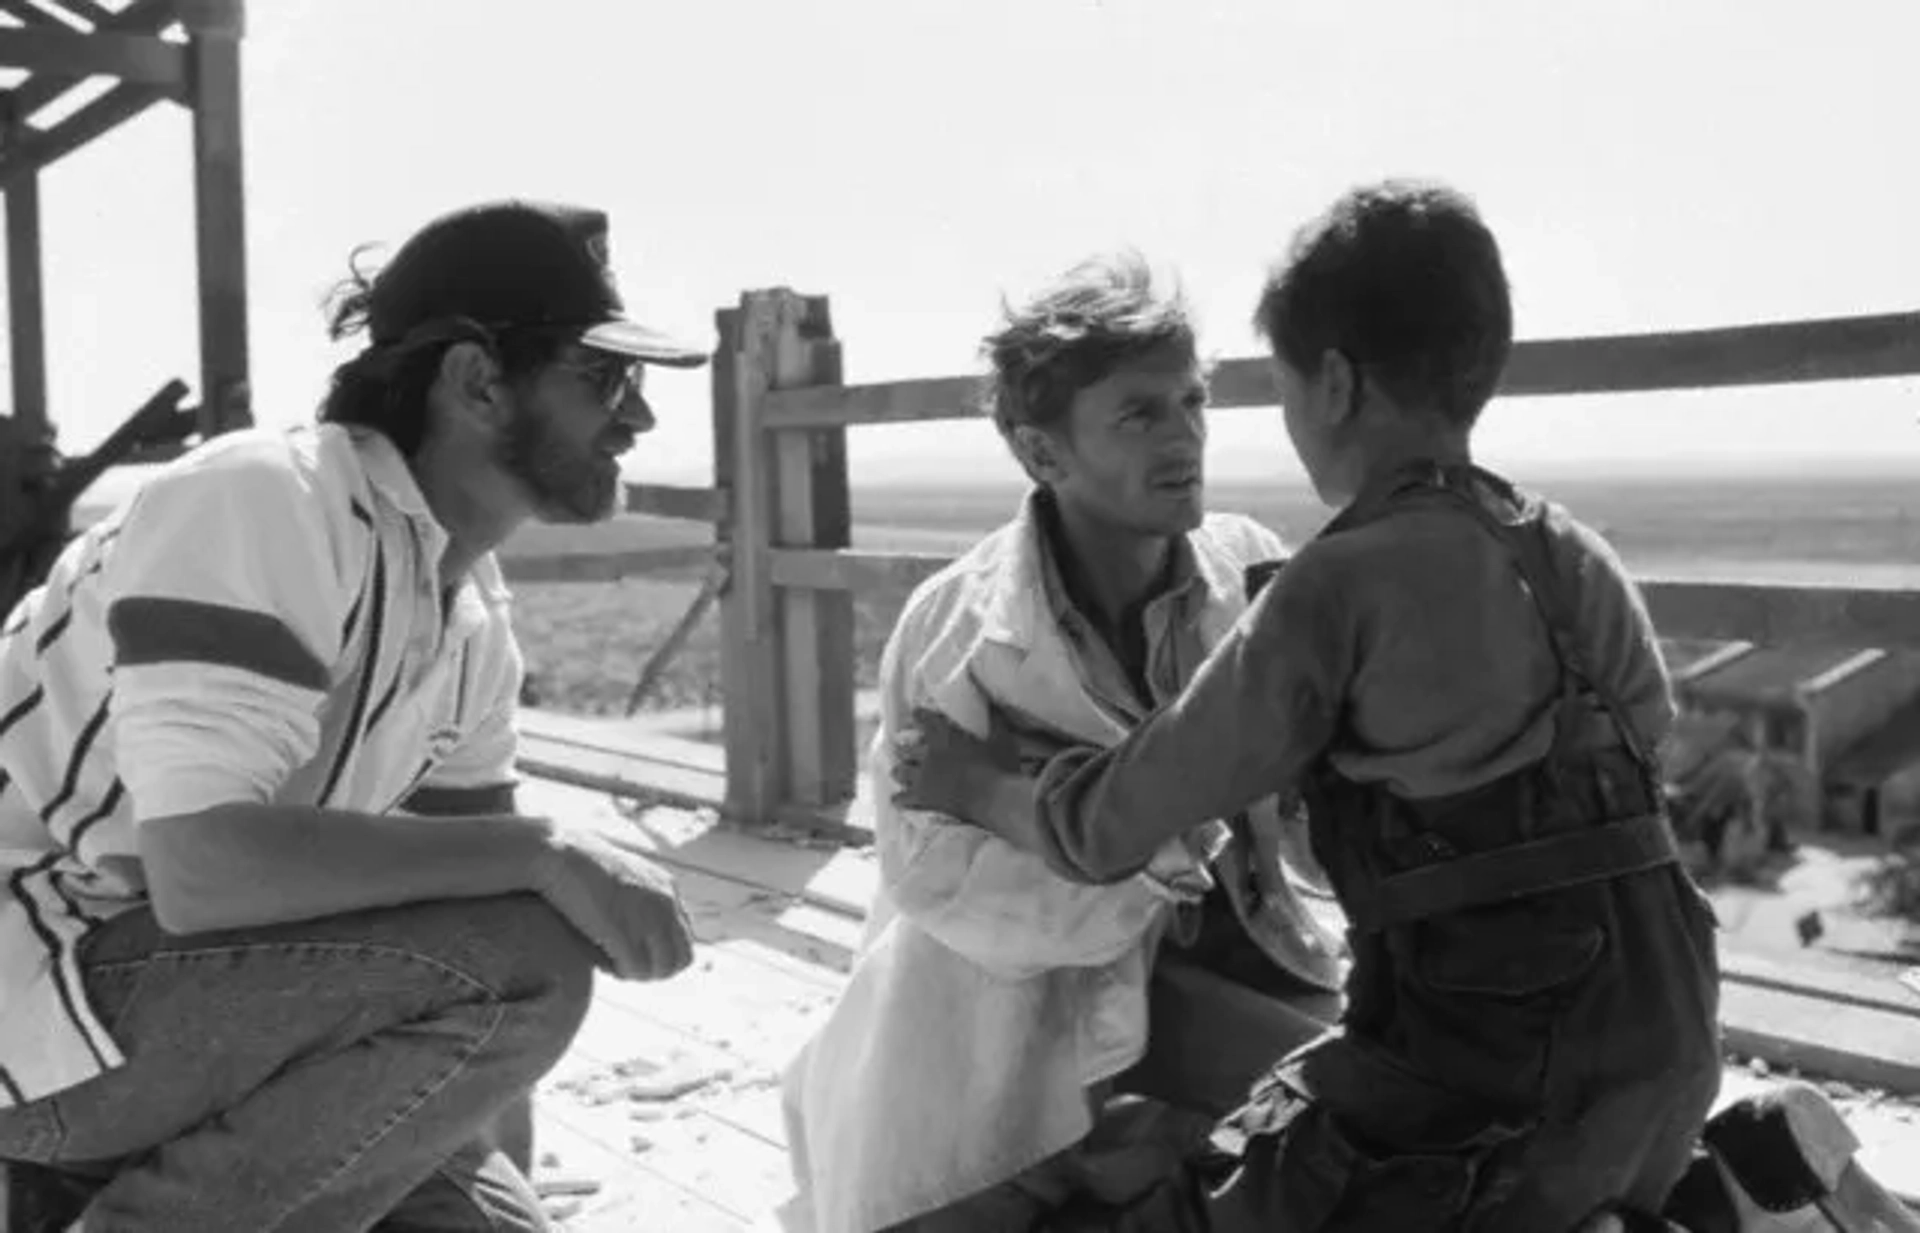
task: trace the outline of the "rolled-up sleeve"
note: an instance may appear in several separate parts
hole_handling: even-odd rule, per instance
[[[881,672],[882,717],[868,763],[882,882],[903,915],[947,947],[1002,978],[1019,979],[1051,968],[1104,966],[1136,946],[1161,917],[1170,893],[1141,877],[1116,886],[1082,886],[1059,875],[1038,855],[1025,851],[981,827],[938,813],[895,808],[892,744],[916,705],[928,705],[934,678],[945,668],[941,656],[928,653],[942,632],[943,606],[922,598],[902,615],[884,653]]]
[[[264,450],[235,452],[203,466],[162,475],[149,482],[132,505],[101,571],[115,671],[110,735],[136,822],[238,802],[268,800],[319,749],[320,720],[356,587],[343,585],[326,505],[314,482],[286,456]]]
[[[1331,741],[1352,658],[1353,624],[1342,615],[1337,589],[1310,549],[1283,569],[1212,652],[1184,691],[1112,748],[1065,750],[1048,764],[1035,787],[1034,836],[1050,865],[1066,877],[1099,884],[1124,879],[1146,866],[1162,843],[1210,818],[1230,816],[1264,797],[1294,791],[1304,770]]]

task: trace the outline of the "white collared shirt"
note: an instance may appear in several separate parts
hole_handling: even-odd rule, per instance
[[[134,833],[143,821],[243,800],[388,812],[419,789],[472,790],[513,782],[514,718],[522,667],[496,562],[485,557],[445,602],[438,574],[446,539],[397,450],[379,433],[327,425],[290,431],[249,430],[218,437],[157,474],[130,501],[67,545],[43,586],[20,601],[0,634],[0,1108],[60,1091],[123,1063],[122,1053],[87,1005],[76,954],[91,927],[146,900]]]
[[[1106,886],[1071,882],[1030,853],[979,827],[894,805],[893,742],[917,708],[930,707],[979,735],[994,705],[1082,743],[1107,745],[1124,739],[1133,718],[1092,689],[1082,649],[1069,639],[1047,575],[1043,535],[1030,498],[1017,517],[916,589],[890,635],[880,669],[882,724],[869,749],[868,771],[880,880],[844,994],[783,1075],[783,1108],[797,1191],[779,1215],[795,1233],[860,1233],[901,1223],[999,1183],[1079,1141],[1094,1125],[1086,1089],[1138,1062],[1148,1043],[1147,983],[1162,931],[1207,860],[1176,840],[1148,872]],[[1224,637],[1245,608],[1244,570],[1285,552],[1277,536],[1242,516],[1215,514],[1188,537],[1198,584],[1187,603],[1169,606],[1163,637],[1187,622],[1201,654]],[[1246,921],[1254,940],[1287,970],[1325,987],[1339,987],[1330,949],[1283,880],[1277,861]],[[1221,862],[1245,870],[1264,855],[1234,846]]]

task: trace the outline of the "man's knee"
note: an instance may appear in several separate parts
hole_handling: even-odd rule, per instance
[[[576,1034],[590,1006],[596,955],[592,945],[540,896],[518,893],[489,897],[427,902],[382,911],[372,923],[371,936],[451,974],[489,1000],[510,1007],[514,1053],[522,1053],[537,1069],[558,1060]]]
[[[541,1023],[564,1045],[576,1033],[590,1006],[597,955],[591,943],[542,898],[531,894],[515,894],[471,901],[473,925],[483,933],[493,969],[488,975],[502,996],[517,1002],[539,1006]]]

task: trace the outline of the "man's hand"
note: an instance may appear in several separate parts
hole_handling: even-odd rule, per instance
[[[536,873],[536,890],[602,953],[604,970],[623,980],[659,980],[672,976],[688,966],[692,957],[692,929],[670,876],[649,858],[640,846],[617,835],[597,830],[555,828],[549,854]]]

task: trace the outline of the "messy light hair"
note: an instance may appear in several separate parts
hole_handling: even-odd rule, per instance
[[[1158,275],[1141,253],[1127,249],[1083,259],[1017,306],[1003,302],[1001,327],[983,340],[982,351],[990,366],[982,401],[1002,435],[1008,437],[1019,427],[1055,428],[1065,420],[1076,394],[1131,362],[1170,351],[1197,358],[1197,333],[1188,300],[1176,281]]]

